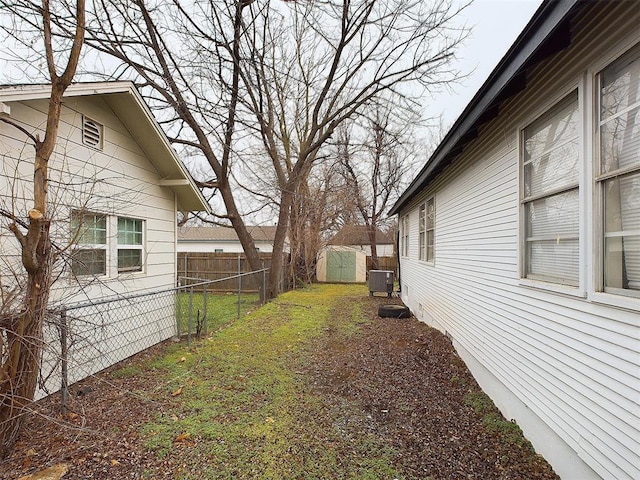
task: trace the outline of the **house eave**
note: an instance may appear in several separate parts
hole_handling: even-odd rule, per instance
[[[138,143],[159,174],[158,184],[171,189],[177,197],[178,209],[182,211],[202,211],[211,212],[211,208],[185,167],[170,144],[164,132],[157,122],[140,94],[132,83],[127,81],[118,82],[101,82],[79,83],[70,85],[65,92],[64,98],[99,95],[103,97],[112,110]],[[14,102],[49,98],[51,86],[47,84],[37,84],[35,85],[13,85],[0,87],[0,102]],[[137,108],[131,108],[133,103]]]
[[[526,70],[545,58],[565,48],[570,42],[569,18],[581,5],[589,3],[590,0],[546,0],[537,10],[527,25],[461,114],[425,165],[389,211],[389,215],[396,215],[402,210],[460,153],[469,142],[477,137],[480,126],[498,116],[501,102],[526,88]]]

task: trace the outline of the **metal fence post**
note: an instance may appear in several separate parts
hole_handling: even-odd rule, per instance
[[[67,337],[68,333],[67,318],[67,314],[66,310],[62,310],[60,314],[60,326],[59,324],[60,331],[61,353],[61,392],[62,410],[65,414],[68,401],[68,350]]]
[[[263,281],[262,282],[262,295],[261,302],[262,304],[266,303],[267,293],[266,295],[267,283],[267,273],[266,275],[267,270],[263,268],[262,276]]]
[[[192,321],[193,303],[193,295],[194,289],[193,285],[190,287],[189,298],[188,322],[187,329],[187,342],[188,348],[190,348],[191,338]]]
[[[180,280],[179,281],[179,287],[177,290],[177,313],[176,324],[177,338],[180,339],[181,335],[182,311],[182,301],[183,295],[186,291],[182,287]]]
[[[238,321],[240,319],[241,309],[241,290],[242,286],[241,265],[241,257],[242,256],[238,255],[238,295],[237,316]]]
[[[207,322],[208,324],[207,315],[207,285],[206,285],[202,288],[204,288],[203,293],[203,318],[202,331],[205,337],[206,337],[208,333],[208,329]]]

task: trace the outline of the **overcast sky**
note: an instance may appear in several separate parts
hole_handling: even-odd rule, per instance
[[[470,35],[459,52],[460,59],[457,65],[462,73],[474,72],[462,84],[454,86],[454,93],[438,95],[433,106],[435,115],[443,113],[445,125],[450,126],[456,119],[518,36],[543,0],[475,0],[463,13],[461,21],[472,28]]]

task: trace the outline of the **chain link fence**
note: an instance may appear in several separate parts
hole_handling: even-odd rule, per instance
[[[264,302],[268,273],[268,268],[215,280],[207,280],[185,277],[179,277],[178,287],[151,292],[133,294],[62,306],[51,310],[44,337],[46,342],[41,363],[41,373],[37,398],[41,398],[57,391],[61,392],[63,408],[69,396],[69,386],[150,347],[173,337],[185,339],[190,346],[192,339],[205,336],[241,317]],[[225,290],[219,289],[221,282],[225,282]]]

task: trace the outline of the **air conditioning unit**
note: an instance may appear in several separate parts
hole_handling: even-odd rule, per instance
[[[394,279],[394,272],[389,270],[369,270],[369,286],[370,296],[373,296],[374,292],[382,292],[387,293],[387,297],[391,297],[393,291]]]

